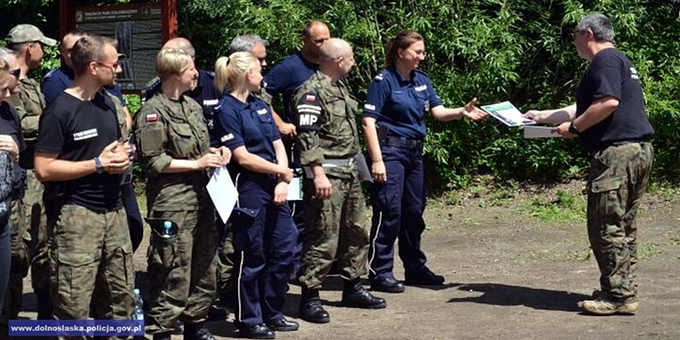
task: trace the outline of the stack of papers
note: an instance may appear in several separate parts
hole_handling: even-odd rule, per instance
[[[536,124],[534,120],[524,118],[521,112],[510,101],[504,101],[504,102],[493,104],[480,106],[481,109],[508,126],[513,127],[524,126],[524,138],[539,138],[562,137],[558,134],[552,133],[553,127],[539,126],[530,126]]]

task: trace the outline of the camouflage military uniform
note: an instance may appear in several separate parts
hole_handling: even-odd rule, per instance
[[[176,233],[168,238],[161,237],[161,223],[152,223],[151,241],[148,252],[148,273],[150,281],[150,309],[147,316],[147,332],[152,334],[170,332],[178,319],[188,323],[198,323],[205,320],[214,296],[216,275],[215,260],[217,241],[212,204],[205,188],[209,178],[207,171],[199,171],[170,174],[161,173],[173,159],[198,159],[209,152],[209,140],[208,129],[200,107],[193,99],[184,96],[178,101],[172,100],[161,93],[149,98],[135,117],[135,134],[141,166],[147,175],[146,194],[150,217],[157,221],[174,221],[178,227]]]
[[[348,280],[354,280],[366,273],[366,263],[368,248],[368,232],[365,214],[365,200],[362,191],[354,158],[360,152],[360,147],[356,121],[357,102],[349,95],[347,87],[340,81],[332,85],[322,73],[318,72],[299,87],[294,97],[296,108],[293,118],[299,130],[298,139],[302,164],[307,166],[313,163],[322,164],[333,189],[332,197],[326,201],[315,198],[315,188],[313,179],[306,178],[304,184],[305,230],[300,282],[309,289],[319,289],[330,269],[337,251],[340,264],[341,276]]]
[[[23,279],[27,274],[30,265],[32,272],[32,288],[39,298],[39,309],[47,309],[47,311],[38,310],[48,314],[52,309],[46,306],[51,300],[49,293],[49,265],[47,259],[47,236],[45,212],[43,205],[43,185],[37,180],[33,168],[33,162],[34,144],[38,135],[39,118],[45,107],[45,102],[39,84],[36,80],[26,78],[19,82],[20,92],[12,96],[8,101],[16,108],[19,115],[23,135],[27,148],[20,156],[20,165],[26,172],[24,198],[14,200],[10,220],[12,228],[12,252],[13,256],[12,269],[8,294],[4,308],[2,322],[6,323],[6,317],[13,319],[17,317],[22,303]],[[43,314],[41,318],[50,317]]]
[[[49,260],[53,279],[54,315],[55,319],[88,319],[91,315],[98,319],[130,320],[134,307],[134,274],[131,243],[125,214],[118,189],[121,175],[98,171],[92,167],[92,172],[74,179],[50,182],[49,189],[54,190],[50,197],[56,197],[48,208],[50,219],[57,219],[51,230]],[[64,161],[75,162],[96,158],[107,145],[121,137],[117,124],[114,105],[104,94],[98,93],[89,101],[83,101],[64,92],[47,108],[40,121],[40,133],[35,145],[36,153],[55,155]],[[85,139],[77,139],[85,131],[97,131]],[[83,339],[75,336],[66,338]]]

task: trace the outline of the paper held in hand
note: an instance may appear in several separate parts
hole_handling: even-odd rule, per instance
[[[504,123],[506,125],[512,127],[537,124],[532,120],[522,117],[522,113],[509,101],[504,101],[504,102],[493,104],[480,106],[480,108],[486,112],[490,115]]]
[[[233,210],[238,198],[238,192],[225,165],[222,168],[214,170],[210,180],[206,187],[209,194],[213,202],[215,208],[223,222],[226,223]]]
[[[561,135],[557,133],[552,132],[556,127],[544,126],[524,126],[524,138],[552,138],[561,137]]]

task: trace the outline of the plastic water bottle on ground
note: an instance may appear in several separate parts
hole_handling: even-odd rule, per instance
[[[171,238],[172,234],[172,222],[170,221],[164,221],[163,226],[163,231],[162,238]]]
[[[140,291],[138,288],[135,288],[134,291],[135,306],[134,310],[133,319],[136,320],[144,320],[143,300],[142,299]]]

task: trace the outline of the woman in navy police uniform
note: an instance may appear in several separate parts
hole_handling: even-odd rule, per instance
[[[221,91],[228,90],[217,106],[215,117],[215,131],[218,141],[232,150],[234,162],[230,164],[229,170],[239,194],[237,206],[231,216],[235,254],[235,269],[238,303],[236,313],[236,321],[242,338],[271,339],[275,337],[274,331],[295,331],[299,327],[297,323],[285,319],[282,313],[297,237],[297,231],[287,204],[288,184],[293,179],[293,173],[288,167],[288,161],[285,150],[268,105],[251,94],[259,90],[262,79],[260,63],[255,56],[247,52],[237,52],[228,57],[220,57],[215,64],[217,88]]]
[[[434,90],[431,81],[425,73],[417,69],[419,63],[425,59],[425,45],[422,35],[412,31],[402,31],[387,44],[386,68],[375,77],[369,86],[363,116],[363,125],[368,152],[372,162],[371,169],[374,180],[370,190],[373,212],[369,258],[369,278],[373,290],[395,293],[404,292],[404,285],[393,277],[393,252],[395,239],[399,238],[399,255],[405,268],[405,284],[410,285],[443,285],[444,277],[433,273],[426,265],[426,257],[421,248],[421,236],[426,226],[422,217],[425,206],[425,195],[422,148],[426,132],[425,114],[429,112],[439,121],[449,121],[464,117],[476,120],[485,118],[487,114],[475,107],[476,97],[464,107],[452,109],[444,107]]]

